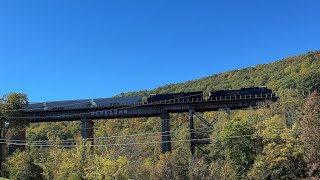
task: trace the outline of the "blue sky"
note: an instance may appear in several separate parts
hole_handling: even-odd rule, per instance
[[[154,1],[112,0],[91,1],[73,0],[64,1],[2,0],[0,6],[0,95],[10,92],[22,92],[28,94],[30,101],[40,101],[89,98],[108,97],[124,92],[148,89],[171,83],[182,82],[207,76],[224,71],[275,61],[286,57],[320,49],[320,1],[270,0],[266,1],[248,0],[207,1],[169,0]]]

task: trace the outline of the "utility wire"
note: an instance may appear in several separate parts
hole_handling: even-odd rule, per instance
[[[103,137],[92,138],[80,139],[69,139],[69,141],[65,140],[46,140],[30,141],[24,140],[0,139],[0,141],[10,142],[10,144],[19,142],[23,142],[37,144],[41,144],[45,143],[46,144],[63,143],[74,143],[77,141],[92,140],[96,140],[99,142],[104,142],[107,140],[115,138],[120,138],[131,139],[125,137],[135,137],[133,138],[143,135],[148,135],[153,133],[146,133],[144,134],[135,134],[119,136]],[[282,129],[278,128],[277,131],[272,133],[273,134],[279,134],[287,132],[285,131],[294,132],[300,132],[300,130],[298,130]],[[233,135],[235,136],[221,137],[217,137],[214,139],[222,139],[230,137],[234,137],[249,136],[247,135]],[[207,132],[213,132],[211,131],[195,131],[194,134],[197,134]],[[173,136],[171,135],[157,135],[157,137],[166,136]],[[262,136],[264,135],[251,134],[251,136]],[[156,137],[154,136],[147,136],[150,137]],[[178,132],[180,131],[176,131],[174,132]],[[184,130],[189,130],[187,129],[186,129]]]
[[[105,137],[89,138],[86,139],[90,140],[98,140],[111,139],[127,137],[137,137],[142,136],[157,135],[158,137],[167,136],[171,136],[164,133],[170,133],[185,131],[189,131],[192,129],[181,129],[179,130],[168,131],[160,132],[154,132],[146,133],[132,134],[128,135],[112,136]],[[49,142],[68,142],[73,141],[71,142],[82,140],[82,138],[79,138],[77,139],[58,140],[46,140],[28,141],[29,142],[44,142],[42,141]],[[208,131],[195,131],[195,133],[210,132]],[[27,142],[27,140],[8,140],[11,141],[22,141]],[[205,129],[207,128],[195,128],[195,130],[200,130]],[[1,140],[7,140],[5,139],[0,139]]]
[[[210,140],[210,138],[201,138],[199,139],[184,139],[180,140],[162,141],[158,141],[154,142],[154,141],[139,143],[140,142],[134,143],[123,143],[105,144],[90,144],[78,145],[63,145],[61,146],[52,144],[42,145],[33,144],[27,143],[11,143],[9,144],[20,146],[18,145],[24,146],[43,147],[70,147],[85,146],[100,147],[119,146],[124,146],[135,145],[154,144],[170,143],[179,142],[186,142],[197,141]],[[240,135],[236,136],[231,136],[219,138],[221,139],[236,138],[251,137],[254,135]],[[0,142],[1,143],[6,143],[4,142]]]
[[[204,141],[211,140],[211,138],[200,138],[198,139],[182,139],[178,140],[162,141],[155,141],[143,142],[123,143],[103,144],[81,144],[67,145],[47,144],[42,145],[27,143],[9,143],[12,145],[22,146],[39,147],[61,147],[65,148],[70,147],[86,146],[93,147],[101,147],[120,146],[140,145],[153,144],[157,144],[168,143],[183,142],[200,141]],[[243,138],[254,137],[258,135],[252,134],[247,134],[245,135],[238,135],[223,137],[221,137],[215,138],[220,140],[225,139]],[[7,143],[5,142],[0,142],[0,143],[5,144]],[[217,141],[216,141],[214,142],[219,142]]]

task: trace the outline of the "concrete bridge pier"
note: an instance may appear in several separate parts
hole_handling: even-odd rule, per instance
[[[81,135],[84,140],[87,140],[91,142],[92,145],[94,141],[93,137],[94,139],[94,123],[91,119],[83,118],[85,119],[81,119]]]
[[[172,151],[171,147],[170,128],[170,116],[168,111],[163,111],[160,117],[161,119],[161,131],[162,149],[162,153],[165,154],[166,152],[170,152]]]

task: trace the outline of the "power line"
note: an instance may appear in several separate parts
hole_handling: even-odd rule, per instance
[[[184,139],[180,140],[162,141],[154,141],[139,143],[123,143],[105,144],[94,144],[72,145],[57,145],[51,144],[41,145],[26,143],[10,143],[10,144],[20,146],[46,147],[70,147],[85,146],[100,147],[119,146],[123,146],[136,145],[155,144],[169,143],[182,142],[200,141],[207,140],[212,140],[209,138],[201,138],[199,139]],[[247,137],[251,137],[254,135],[240,135],[236,136],[232,136],[220,138],[221,139],[236,138]],[[6,143],[4,142],[0,142],[1,143]]]
[[[95,140],[104,142],[107,140],[115,138],[119,138],[130,139],[125,137],[137,137],[143,135],[148,135],[157,133],[159,132],[154,132],[156,133],[135,134],[119,136],[104,137],[90,138],[83,139],[79,138],[80,139],[59,140],[46,140],[30,141],[24,140],[0,139],[0,141],[10,142],[10,144],[19,142],[23,142],[37,144],[44,144],[62,143],[74,143],[77,141],[91,140]],[[278,134],[285,133],[286,131],[297,132],[301,132],[298,130],[282,129],[278,128],[280,129],[275,129],[278,131],[273,133],[274,134]],[[217,137],[214,139],[221,139],[237,137],[241,137],[246,136],[244,137],[250,136],[248,135],[232,135],[234,136],[221,137]],[[208,132],[213,132],[211,131],[196,131],[193,133],[198,134]],[[255,137],[263,136],[264,135],[251,134],[249,135]],[[166,136],[173,136],[171,135],[157,135],[157,137]],[[180,132],[178,131],[170,131],[173,132]],[[204,128],[197,128],[200,129],[206,129]],[[150,137],[156,137],[154,136],[147,136]],[[190,130],[188,129],[183,129],[186,130]]]
[[[208,138],[204,138],[200,139],[194,139],[192,140],[188,139],[181,140],[163,141],[158,141],[154,142],[154,141],[139,143],[123,143],[105,144],[93,144],[75,145],[61,145],[47,144],[43,145],[24,143],[11,143],[9,144],[20,146],[40,147],[64,147],[64,148],[68,147],[72,148],[70,147],[84,146],[101,147],[118,146],[124,146],[137,145],[154,144],[170,143],[179,142],[187,142],[194,141],[207,140],[211,140]],[[0,143],[4,144],[6,142],[0,142]]]
[[[123,143],[103,144],[81,144],[67,145],[47,144],[41,145],[37,144],[23,143],[9,143],[12,145],[22,146],[37,147],[65,147],[63,148],[71,147],[69,148],[80,146],[99,147],[121,146],[139,145],[154,144],[159,144],[166,143],[171,142],[169,143],[182,142],[200,141],[204,141],[211,140],[211,138],[200,138],[198,139],[182,139],[178,140],[162,141],[157,141],[141,142],[127,143]],[[238,135],[223,137],[221,137],[215,138],[220,140],[224,139],[243,138],[254,137],[258,135],[252,134],[245,134],[243,135]],[[0,143],[4,144],[7,142],[0,142]],[[213,143],[217,142],[219,141],[215,141]]]
[[[80,146],[78,145],[60,145],[62,144],[56,145],[58,144],[49,143],[50,141],[45,141],[46,144],[42,144],[36,143],[40,141],[29,141],[26,143],[16,143],[19,142],[24,142],[26,141],[16,140],[6,140],[8,142],[13,145],[22,145],[38,147],[71,147]],[[104,145],[106,144],[100,145],[92,145],[95,146],[119,146],[126,145],[126,146],[130,145],[149,144],[153,144],[169,142],[182,142],[193,141],[206,140],[210,140],[210,138],[201,138],[203,139],[199,139],[189,140],[191,139],[185,140],[163,141],[159,142],[153,142],[133,143],[127,143],[122,144],[120,143],[110,144]],[[126,137],[130,136],[133,137],[141,135],[145,135],[159,133],[164,133],[162,132],[157,132],[153,133],[135,134],[119,136],[106,137],[92,138],[92,140],[98,140],[100,141],[105,138],[105,139],[114,138]],[[216,137],[215,139],[235,138],[243,137],[247,137],[260,136],[256,134],[251,134],[249,135],[240,135],[224,137]],[[284,132],[289,129],[280,129],[283,131],[279,131],[279,129],[276,134],[284,133]],[[211,131],[207,131],[197,132],[197,131],[194,133],[198,133],[209,132]],[[183,129],[179,131],[187,130],[191,130],[189,129]],[[301,132],[298,130],[294,130],[294,132]],[[30,145],[31,142],[37,142],[35,143],[34,143]],[[204,128],[196,128],[199,129],[206,129]],[[2,141],[6,141],[3,138]],[[177,132],[175,131],[169,131],[172,132]],[[55,142],[55,141],[51,141],[52,142],[56,143]],[[7,143],[5,142],[0,142],[3,143]]]
[[[146,135],[156,135],[160,137],[165,136],[173,136],[171,135],[166,135],[163,133],[170,133],[185,131],[189,131],[192,129],[182,129],[180,130],[176,130],[160,132],[140,133],[138,134],[123,135],[117,136],[99,137],[95,138],[85,138],[88,140],[98,140],[111,139],[127,137],[148,136]],[[80,138],[76,139],[72,139],[62,140],[46,140],[28,141],[28,142],[71,142],[83,140]],[[19,142],[20,141],[27,142],[27,141],[28,140],[8,140],[11,141],[15,141]],[[195,133],[212,132],[210,131],[196,131]],[[200,130],[205,129],[207,128],[195,128],[195,130]],[[4,140],[6,139],[1,139]]]

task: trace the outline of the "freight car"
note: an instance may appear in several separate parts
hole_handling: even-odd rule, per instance
[[[160,102],[168,100],[175,100],[180,102],[187,101],[198,101],[203,99],[203,92],[201,91],[197,91],[195,92],[183,92],[177,93],[159,94],[152,94],[147,98],[147,102],[150,103]]]
[[[239,90],[224,90],[214,91],[210,91],[209,96],[209,98],[229,97],[243,96],[250,95],[256,95],[267,94],[271,94],[272,92],[273,91],[265,86],[258,86],[260,87],[244,88],[243,88]]]
[[[141,104],[142,100],[142,96],[135,96],[131,97],[125,97],[105,98],[90,99],[74,100],[56,101],[37,103],[32,103],[28,105],[25,109],[27,110],[31,110],[35,111],[40,110],[60,110],[81,109],[92,108],[111,107],[115,107],[130,106],[138,104]]]

